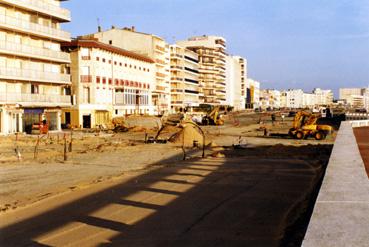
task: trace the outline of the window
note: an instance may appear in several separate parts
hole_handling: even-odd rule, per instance
[[[127,63],[125,63],[125,67],[127,67]]]
[[[110,79],[108,81],[110,86],[112,83],[112,78],[108,78]]]
[[[122,66],[122,63],[120,61],[119,65]]]
[[[103,57],[102,62],[105,63],[106,61],[105,57],[104,59]]]
[[[113,43],[113,41],[111,40],[109,40],[109,44],[112,45]]]
[[[96,57],[96,61],[99,61],[101,59],[98,57]]]
[[[104,85],[105,83],[106,85],[106,77],[103,77],[102,81]]]
[[[110,64],[113,62],[110,60],[107,62]]]
[[[35,84],[31,84],[31,94],[39,94],[39,85]]]
[[[81,48],[81,54],[82,60],[90,60],[90,49],[88,48]]]
[[[114,65],[117,65],[117,63],[118,62],[114,61]]]
[[[83,103],[90,103],[90,88],[88,87],[84,87],[83,90]]]
[[[101,79],[100,76],[97,76],[96,79],[96,83],[100,83]]]

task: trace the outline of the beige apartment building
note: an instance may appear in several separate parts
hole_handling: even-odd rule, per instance
[[[171,84],[171,104],[172,112],[179,112],[181,109],[188,108],[190,111],[192,107],[199,106],[200,102],[199,97],[203,97],[202,89],[199,85],[199,70],[198,57],[197,53],[185,48],[181,47],[177,45],[171,45],[170,50],[171,58],[170,56]]]
[[[63,44],[63,50],[70,51],[72,62],[71,66],[72,84],[72,91],[76,98],[76,104],[70,109],[64,111],[63,116],[64,122],[78,128],[93,128],[110,124],[113,117],[135,114],[154,114],[154,109],[152,102],[152,93],[155,83],[155,63],[151,58],[110,45],[100,42],[95,39],[78,39],[71,42]]]
[[[70,41],[70,34],[60,29],[60,23],[71,21],[70,12],[66,9],[62,8],[59,0],[45,0],[41,1],[31,0],[0,0],[0,133],[5,134],[17,132],[29,131],[33,124],[46,120],[50,130],[61,130],[61,116],[62,108],[71,106],[70,86],[71,82],[66,65],[70,63],[70,54],[61,51],[59,43]]]
[[[237,111],[245,109],[246,105],[246,85],[247,77],[246,70],[247,72],[246,63],[246,59],[239,56],[226,56],[226,104],[233,107],[234,110]]]
[[[155,61],[155,84],[153,90],[153,94],[152,98],[155,114],[161,114],[170,110],[170,61],[169,44],[166,43],[164,39],[152,34],[148,34],[136,31],[134,27],[121,29],[119,28],[113,27],[109,30],[103,31],[99,28],[99,32],[93,34],[82,36],[86,38],[96,38],[101,42],[108,44],[149,57]]]
[[[204,96],[199,99],[207,104],[222,105],[226,105],[226,54],[226,41],[224,38],[216,36],[205,36],[192,37],[184,41],[178,41],[177,45],[187,48],[194,51],[198,54],[199,58],[200,85],[202,88]]]

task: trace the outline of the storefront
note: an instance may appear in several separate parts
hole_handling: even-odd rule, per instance
[[[23,111],[20,109],[16,107],[10,106],[5,106],[0,108],[0,130],[1,134],[10,134],[20,132],[22,129],[22,117]]]

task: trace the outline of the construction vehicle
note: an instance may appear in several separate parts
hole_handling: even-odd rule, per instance
[[[321,140],[325,139],[327,135],[328,135],[332,132],[333,128],[331,126],[327,125],[321,125],[317,124],[317,120],[319,119],[320,115],[321,114],[316,114],[303,111],[298,111],[295,116],[292,124],[292,128],[290,129],[288,134],[292,137],[298,139],[305,139],[309,137],[313,137],[317,140]]]
[[[215,106],[212,110],[203,117],[201,123],[203,125],[223,125],[224,123],[224,122],[221,118],[220,110],[220,106]]]

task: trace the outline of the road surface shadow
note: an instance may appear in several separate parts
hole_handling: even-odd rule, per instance
[[[104,246],[300,246],[304,236],[315,200],[327,165],[332,145],[310,145],[298,147],[277,145],[273,146],[234,150],[230,148],[224,151],[225,157],[217,158],[193,159],[164,167],[158,167],[118,185],[63,205],[59,207],[0,229],[0,246],[50,246],[70,244],[83,246],[87,245]],[[70,224],[77,224],[77,227],[68,228]]]

